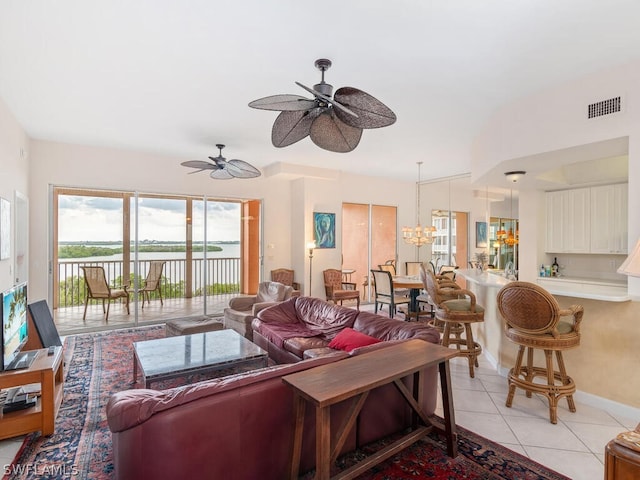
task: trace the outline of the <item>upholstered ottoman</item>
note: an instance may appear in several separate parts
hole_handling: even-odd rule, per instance
[[[180,318],[168,321],[167,320],[165,329],[167,337],[172,336],[186,335],[214,331],[223,329],[222,317],[198,316],[191,317]]]

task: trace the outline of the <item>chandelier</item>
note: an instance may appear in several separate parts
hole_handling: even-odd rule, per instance
[[[434,241],[433,233],[437,229],[433,226],[427,226],[423,228],[420,223],[420,167],[423,162],[416,162],[418,166],[418,180],[416,184],[416,227],[403,227],[402,232],[403,240],[408,244],[420,247],[426,244],[432,244]]]
[[[513,246],[519,243],[519,232],[516,228],[515,235],[514,234],[514,230],[511,226],[509,230],[504,239],[504,243],[509,246]],[[511,188],[510,193],[510,210],[511,220],[512,224],[516,224],[516,220],[513,217],[513,191]]]

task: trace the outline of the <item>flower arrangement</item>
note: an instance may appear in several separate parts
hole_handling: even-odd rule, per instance
[[[486,266],[488,262],[488,254],[484,251],[480,251],[482,252],[477,252],[475,255],[476,262],[480,268],[484,269]]]

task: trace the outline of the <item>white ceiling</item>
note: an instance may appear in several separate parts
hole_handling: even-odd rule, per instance
[[[32,138],[139,150],[191,160],[217,155],[216,143],[226,143],[225,157],[243,159],[260,168],[281,162],[408,179],[417,178],[416,161],[423,161],[422,179],[437,178],[470,172],[470,143],[493,112],[505,103],[555,84],[640,57],[640,0],[325,0],[321,2],[300,0],[179,0],[0,0],[0,96]],[[280,93],[307,95],[294,81],[313,86],[321,77],[313,61],[325,57],[334,62],[325,79],[335,87],[352,86],[370,93],[391,108],[399,118],[393,126],[365,131],[359,146],[352,153],[340,154],[319,149],[308,138],[283,149],[272,147],[269,134],[277,113],[252,109],[246,105],[254,99]]]

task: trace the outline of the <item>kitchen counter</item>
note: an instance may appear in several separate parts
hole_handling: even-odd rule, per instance
[[[536,282],[552,294],[556,295],[614,302],[625,302],[631,299],[628,293],[626,281],[605,280],[575,277],[539,277]]]
[[[456,275],[460,275],[468,281],[484,286],[498,287],[499,288],[509,283],[512,280],[507,279],[501,272],[488,270],[482,271],[478,269],[455,269]]]

